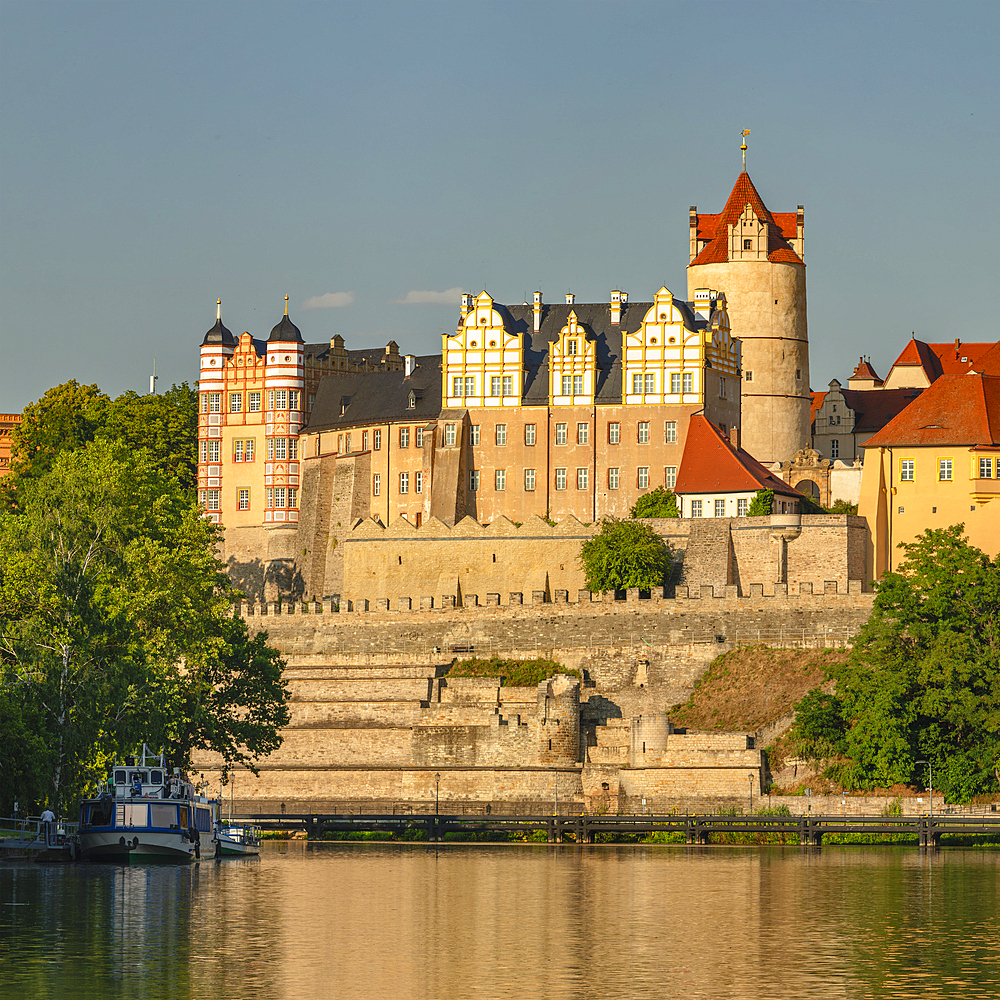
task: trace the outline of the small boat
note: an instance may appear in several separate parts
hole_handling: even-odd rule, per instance
[[[45,863],[69,862],[75,860],[77,855],[76,824],[60,820],[47,821],[37,817],[12,818],[0,818],[0,858],[7,860],[32,860]]]
[[[201,858],[203,841],[206,855],[212,856],[211,842],[218,817],[218,801],[210,801],[176,768],[169,774],[163,755],[150,752],[144,743],[141,755],[124,757],[124,763],[115,763],[110,770],[108,780],[97,797],[82,800],[80,808],[79,841],[83,859],[124,863],[149,862],[187,863]]]
[[[216,857],[223,857],[256,855],[260,854],[261,830],[256,827],[240,824],[231,823],[225,824],[221,823],[217,824],[215,834],[215,851]]]

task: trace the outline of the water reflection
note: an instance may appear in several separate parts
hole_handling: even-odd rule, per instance
[[[1,980],[19,996],[187,998],[208,992],[221,997],[662,997],[995,997],[1000,990],[999,853],[995,851],[946,851],[930,854],[907,848],[801,850],[797,848],[499,847],[303,844],[267,846],[261,857],[173,867],[3,865],[0,869],[0,947],[7,952]]]

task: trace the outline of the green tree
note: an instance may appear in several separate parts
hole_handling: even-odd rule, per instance
[[[186,765],[194,749],[218,750],[226,764],[250,762],[273,749],[288,715],[277,653],[266,646],[266,635],[250,639],[243,624],[229,618],[233,593],[215,552],[220,530],[206,521],[176,477],[162,473],[150,453],[100,439],[78,450],[59,454],[47,474],[23,481],[20,512],[0,516],[0,691],[21,697],[40,722],[50,753],[51,775],[49,794],[55,804],[82,790],[108,754],[144,743],[166,746],[174,764]]]
[[[762,516],[769,515],[773,512],[774,496],[773,491],[766,489],[762,489],[757,491],[752,499],[748,509],[748,516]]]
[[[897,572],[887,573],[878,586],[873,612],[845,665],[831,671],[836,687],[836,710],[846,723],[842,744],[844,760],[834,772],[848,787],[863,789],[905,782],[926,782],[926,771],[916,760],[932,761],[936,785],[953,800],[962,801],[1000,788],[1000,565],[966,542],[961,525],[926,531],[915,542],[901,545],[907,554]],[[800,706],[801,726],[818,724],[818,703]]]
[[[829,512],[837,514],[844,514],[857,515],[858,511],[858,504],[841,499],[835,499],[832,505],[829,509]]]
[[[680,516],[676,495],[670,490],[663,487],[658,487],[652,491],[639,497],[629,513],[632,518],[676,518]]]
[[[585,574],[587,587],[594,593],[631,588],[649,589],[664,585],[672,566],[670,553],[665,543],[650,526],[637,521],[607,518],[602,521],[601,531],[582,545],[580,558]]]

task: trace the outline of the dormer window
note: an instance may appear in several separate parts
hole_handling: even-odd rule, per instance
[[[566,341],[566,354],[569,356],[574,356],[578,354],[578,341],[571,339]]]
[[[415,392],[411,390],[408,396],[407,405],[407,409],[414,409],[416,405],[416,397]]]
[[[753,245],[753,241],[750,239],[743,239],[743,250],[746,251],[752,250]]]

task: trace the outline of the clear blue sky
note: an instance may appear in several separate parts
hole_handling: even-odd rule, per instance
[[[602,301],[617,286],[644,300],[662,284],[685,296],[689,206],[719,212],[740,170],[739,131],[750,126],[748,169],[769,209],[786,212],[805,204],[812,387],[847,377],[863,352],[882,375],[912,333],[929,341],[997,339],[1000,262],[997,174],[1000,167],[1000,4],[992,3],[227,3],[6,3],[0,7],[0,411],[16,411],[62,380],[97,382],[106,392],[145,391],[154,354],[161,387],[195,378],[198,346],[221,296],[227,327],[266,338],[290,295],[290,312],[308,342],[343,334],[352,348],[397,341],[405,352],[434,353],[458,319],[453,289],[488,290],[501,302],[518,302],[538,287],[550,302],[572,289],[580,301]],[[322,295],[339,306],[304,308]]]

